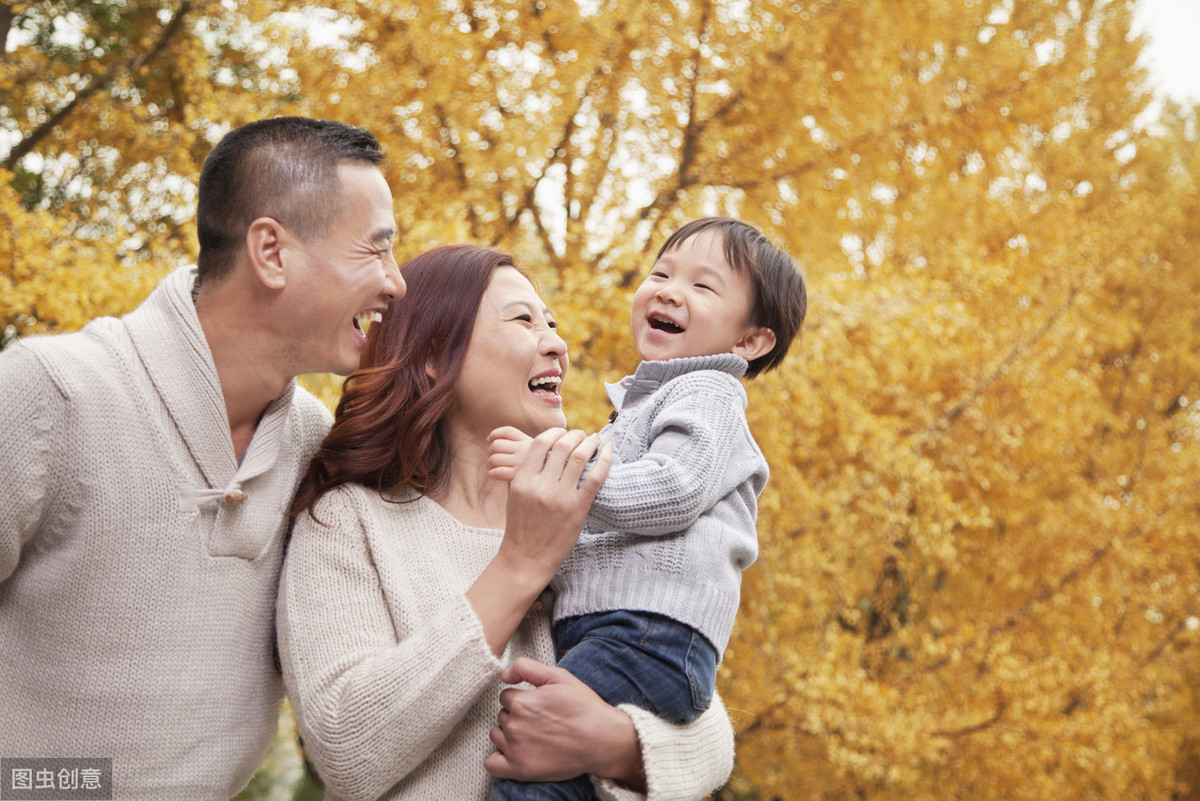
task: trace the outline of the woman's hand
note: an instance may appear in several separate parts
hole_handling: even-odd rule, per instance
[[[501,654],[512,635],[576,543],[591,504],[611,465],[611,446],[604,445],[586,479],[580,480],[588,463],[597,452],[598,438],[576,430],[550,429],[529,442],[527,457],[515,472],[509,486],[504,535],[496,555],[467,592],[467,598],[481,622],[488,645],[497,656]]]
[[[569,672],[521,657],[500,676],[508,684],[527,682],[534,685],[534,689],[508,688],[501,693],[501,712],[490,736],[497,750],[485,760],[485,769],[495,777],[529,781],[560,781],[586,773],[616,780],[632,788],[643,789],[645,784],[640,744],[632,722],[625,713],[608,704]]]
[[[580,481],[589,462],[597,452],[599,441],[596,434],[588,436],[577,430],[549,429],[530,441],[524,458],[509,483],[505,533],[497,558],[519,575],[540,574],[541,588],[546,585],[570,552],[578,538],[590,507],[611,466],[611,445],[604,445],[596,459],[595,467]]]

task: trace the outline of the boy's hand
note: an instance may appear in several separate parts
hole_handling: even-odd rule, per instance
[[[514,427],[507,426],[494,429],[489,435],[490,451],[488,462],[488,477],[495,480],[511,481],[527,454],[532,438]]]

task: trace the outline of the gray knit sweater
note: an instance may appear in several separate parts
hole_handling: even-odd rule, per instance
[[[580,541],[554,580],[556,620],[576,615],[621,609],[655,612],[680,621],[703,633],[721,653],[727,645],[739,603],[741,572],[757,558],[756,501],[768,478],[768,465],[752,436],[745,415],[748,398],[738,379],[746,371],[747,361],[731,353],[641,363],[634,374],[606,387],[618,414],[600,435],[614,446],[614,464],[593,505]]]
[[[229,799],[251,779],[276,730],[282,685],[273,660],[275,594],[282,555],[283,513],[302,471],[329,426],[329,413],[317,400],[292,384],[267,408],[240,466],[236,460],[218,377],[190,295],[195,272],[184,268],[168,276],[140,308],[122,319],[98,319],[76,334],[25,339],[0,353],[0,694],[0,757],[112,757],[114,799],[151,801]],[[234,491],[246,496],[240,504],[223,500]]]

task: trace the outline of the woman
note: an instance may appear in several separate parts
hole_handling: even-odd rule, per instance
[[[647,786],[650,799],[698,798],[722,783],[732,764],[732,731],[720,704],[694,724],[677,728],[633,707],[615,710],[563,671],[539,664],[555,661],[548,620],[538,598],[572,547],[611,458],[606,448],[582,483],[584,464],[596,453],[596,438],[566,431],[559,390],[568,367],[566,347],[530,281],[504,253],[470,246],[450,246],[429,251],[404,267],[408,292],[372,326],[358,371],[349,379],[332,428],[300,486],[293,511],[298,513],[280,587],[278,634],[283,674],[309,756],[327,785],[327,798],[486,799],[493,774],[523,780],[561,779],[590,772],[605,797],[627,797],[621,785]],[[509,487],[487,477],[488,434],[506,424],[535,437],[536,458],[529,458]],[[546,685],[533,690],[502,689],[502,680]]]

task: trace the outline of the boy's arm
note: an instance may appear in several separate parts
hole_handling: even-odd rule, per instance
[[[744,413],[744,401],[737,387],[721,380],[705,378],[685,383],[681,381],[661,407],[649,431],[650,443],[644,455],[638,460],[614,463],[592,506],[589,521],[594,528],[648,535],[665,535],[685,529],[723,497],[764,467],[761,458],[733,460],[733,454],[757,453]]]
[[[641,458],[623,463],[615,453],[609,474],[592,504],[589,521],[593,528],[650,536],[666,535],[686,529],[723,497],[762,470],[765,484],[765,465],[751,435],[744,411],[744,396],[735,380],[698,373],[673,381],[650,429],[650,444]],[[513,427],[502,427],[490,433],[489,477],[508,481],[528,450],[529,437]],[[754,453],[757,457],[732,463],[731,454]]]

